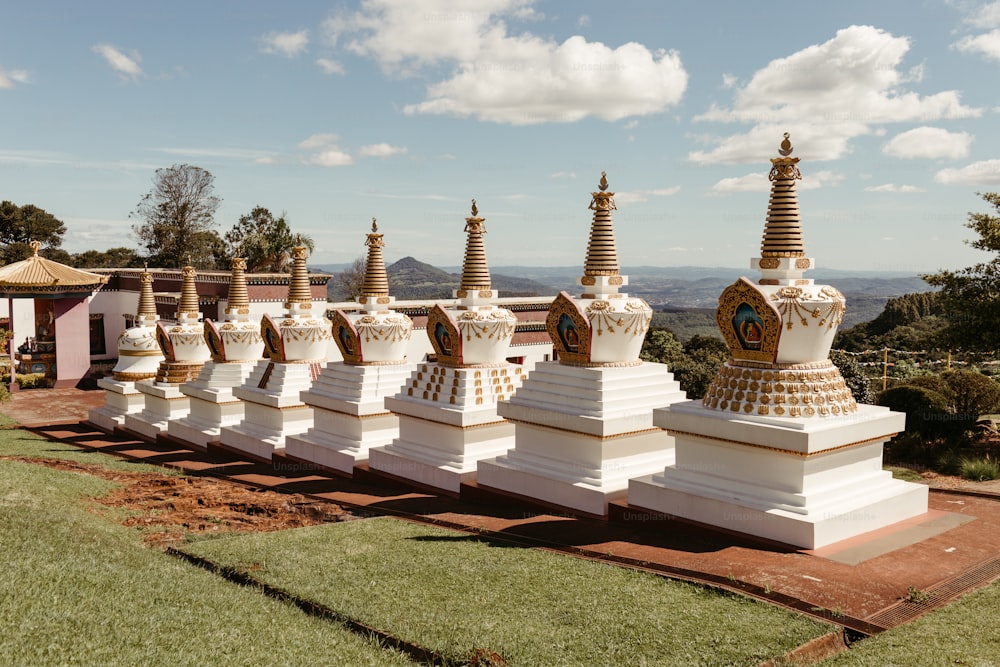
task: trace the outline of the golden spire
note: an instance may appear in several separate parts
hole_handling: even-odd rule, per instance
[[[384,247],[383,234],[378,233],[376,218],[372,217],[372,231],[367,236],[365,244],[368,248],[368,252],[365,276],[360,296],[371,297],[389,296],[388,276],[386,271],[382,248]]]
[[[33,256],[38,256],[40,248],[41,248],[42,244],[39,240],[31,240],[28,245],[33,252]]]
[[[584,276],[615,276],[620,274],[611,210],[616,210],[613,192],[606,191],[609,185],[606,176],[603,170],[599,186],[599,192],[592,193],[592,200],[588,208],[594,212],[584,269]]]
[[[464,231],[468,234],[460,286],[461,290],[472,291],[491,290],[491,277],[487,263],[483,236],[486,232],[485,219],[478,217],[478,207],[474,198],[471,207],[471,216],[467,218]]]
[[[140,275],[140,288],[137,315],[142,320],[143,316],[148,317],[155,318],[157,314],[155,302],[152,288],[153,282],[153,276],[148,270],[148,265],[144,265],[143,271]]]
[[[197,317],[199,310],[199,297],[196,290],[195,280],[196,272],[194,268],[190,264],[182,268],[182,287],[180,299],[178,307],[178,316],[182,314],[188,314]]]
[[[789,157],[793,150],[790,140],[790,135],[786,131],[779,150],[780,157],[771,159],[772,167],[768,177],[771,182],[771,192],[761,248],[761,257],[805,257],[805,250],[795,186],[795,181],[801,179],[801,174],[797,166],[799,158]]]
[[[301,245],[296,245],[291,251],[293,262],[289,284],[288,297],[287,301],[290,303],[312,303],[312,298],[310,285],[306,263],[306,259],[308,254],[307,248]],[[297,242],[301,244],[301,237],[298,237]]]
[[[231,261],[231,276],[227,300],[228,302],[227,308],[249,308],[249,301],[245,271],[247,267],[246,259],[241,257],[234,257]]]

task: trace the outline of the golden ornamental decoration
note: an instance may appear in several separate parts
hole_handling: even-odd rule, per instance
[[[585,365],[590,362],[591,348],[591,329],[588,315],[581,308],[579,304],[564,291],[561,291],[553,302],[546,319],[546,329],[560,362],[569,365]]]
[[[717,324],[734,359],[773,363],[777,357],[778,345],[781,333],[781,314],[746,278],[740,278],[737,282],[726,288],[720,296],[716,316]]]

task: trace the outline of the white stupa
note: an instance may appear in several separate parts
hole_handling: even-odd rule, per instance
[[[189,409],[189,398],[179,390],[180,385],[195,378],[211,355],[203,336],[199,300],[195,283],[196,270],[191,266],[184,266],[182,270],[182,289],[175,322],[165,324],[162,320],[156,323],[156,339],[164,356],[152,381],[146,380],[137,383],[136,387],[144,396],[143,410],[125,416],[123,428],[148,440],[156,440],[159,435],[166,432],[169,422],[184,417]]]
[[[250,307],[245,273],[246,259],[237,257],[231,261],[231,274],[224,320],[218,324],[208,319],[204,321],[203,335],[212,357],[204,366],[196,379],[180,386],[180,391],[189,397],[190,408],[187,415],[169,423],[166,436],[186,446],[204,450],[211,443],[218,442],[221,427],[238,424],[244,418],[244,402],[233,395],[233,389],[242,385],[257,364],[263,357],[264,345],[259,322],[251,320]]]
[[[112,432],[115,428],[123,426],[126,415],[140,412],[145,404],[145,395],[135,388],[136,382],[154,379],[160,362],[165,358],[156,338],[156,325],[157,315],[152,288],[153,277],[145,267],[140,275],[140,288],[135,325],[124,330],[119,336],[117,344],[118,360],[110,378],[100,378],[97,385],[105,390],[105,405],[88,411],[88,421],[106,432]]]
[[[512,312],[494,305],[497,294],[492,288],[483,239],[486,229],[473,199],[471,216],[466,219],[467,240],[460,287],[455,293],[459,305],[446,309],[436,304],[428,316],[427,333],[436,355],[436,361],[420,363],[399,394],[385,399],[385,406],[400,417],[399,436],[386,446],[370,449],[369,469],[454,494],[458,493],[462,482],[475,479],[477,461],[501,454],[513,445],[513,425],[498,415],[498,403],[511,396],[523,380],[525,374],[521,366],[505,361],[517,321]]]
[[[652,310],[643,300],[620,292],[628,278],[620,274],[612,217],[615,204],[603,172],[599,191],[592,194],[590,209],[594,211],[583,276],[578,281],[585,291],[578,299],[561,292],[549,311],[546,325],[559,361],[539,363],[510,400],[500,405],[499,414],[515,423],[515,447],[500,457],[479,462],[477,485],[589,514],[606,515],[608,500],[624,498],[630,477],[652,473],[673,462],[673,438],[653,425],[653,410],[684,399],[685,395],[664,364],[639,361],[639,353],[651,320]]]
[[[760,270],[759,280],[742,278],[721,293],[716,321],[730,349],[731,358],[720,370],[703,400],[681,402],[656,412],[654,421],[676,437],[676,461],[659,473],[631,481],[628,496],[630,505],[805,548],[818,548],[922,514],[927,511],[927,486],[898,481],[882,468],[882,444],[905,427],[905,416],[882,407],[856,404],[837,367],[829,360],[829,350],[846,306],[840,291],[802,276],[815,263],[806,256],[794,182],[802,177],[787,133],[769,175],[772,187],[760,257],[752,259],[751,268]]]
[[[239,423],[221,428],[218,446],[260,460],[270,461],[273,455],[284,450],[286,436],[305,432],[313,423],[313,409],[301,401],[301,392],[309,388],[318,375],[327,357],[327,347],[331,337],[330,321],[321,313],[314,312],[306,262],[307,248],[298,246],[292,249],[293,262],[284,316],[279,323],[266,314],[262,319],[261,327],[267,358],[257,364],[242,385],[233,390],[234,397],[244,400],[244,417]]]
[[[305,434],[287,436],[285,456],[351,475],[355,466],[367,461],[370,448],[388,444],[399,435],[399,418],[385,408],[384,398],[397,394],[413,370],[413,364],[407,362],[406,351],[414,325],[407,315],[389,310],[394,299],[390,294],[383,253],[384,241],[373,218],[371,231],[365,241],[368,251],[364,280],[359,300],[361,310],[352,314],[337,309],[332,318],[333,335],[344,361],[329,362],[310,389],[301,392],[301,400],[313,408],[314,424]]]

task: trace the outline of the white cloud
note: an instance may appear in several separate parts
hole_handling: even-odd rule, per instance
[[[345,74],[345,69],[339,62],[325,58],[318,58],[315,62],[325,74]]]
[[[950,132],[941,128],[922,126],[899,134],[883,145],[882,152],[887,155],[902,158],[926,158],[930,159],[941,158],[956,159],[966,157],[969,152],[969,147],[973,137],[968,132]]]
[[[722,79],[722,84],[724,88],[728,89],[733,88],[736,84],[738,80],[736,76],[724,73],[723,72]]]
[[[900,87],[908,78],[919,76],[919,69],[912,69],[905,75],[901,72],[902,61],[911,46],[908,38],[895,36],[871,26],[852,26],[841,30],[827,42],[809,46],[789,56],[774,60],[755,73],[749,83],[734,90],[732,107],[726,108],[713,104],[706,112],[696,117],[698,121],[751,124],[751,129],[744,133],[715,138],[715,148],[689,153],[689,159],[698,162],[740,162],[757,161],[774,150],[782,132],[791,131],[793,140],[811,160],[838,159],[850,151],[850,139],[880,131],[879,124],[980,116],[983,110],[962,105],[958,91],[946,91],[923,96]]]
[[[18,84],[25,84],[30,82],[30,78],[28,72],[24,70],[10,70],[0,67],[0,89],[9,89],[13,88]]]
[[[288,32],[270,33],[261,37],[261,50],[265,53],[284,56],[290,58],[297,56],[305,50],[309,41],[307,30],[302,30],[295,32]]]
[[[667,188],[662,188],[615,193],[614,198],[617,204],[630,204],[647,202],[652,197],[672,196],[681,190],[680,185]]]
[[[577,27],[582,28],[590,26],[591,20],[588,15],[584,14],[579,17],[577,21]]]
[[[939,183],[946,184],[1000,184],[1000,158],[982,161],[978,161],[961,168],[951,168],[938,171],[935,175],[934,180]]]
[[[711,191],[720,194],[735,192],[769,192],[771,185],[765,172],[757,172],[738,177],[723,178],[712,186]],[[813,174],[804,175],[803,180],[796,182],[796,190],[809,190],[838,185],[845,178],[842,174],[826,170],[822,170]]]
[[[322,133],[312,135],[299,143],[298,148],[312,153],[302,158],[303,163],[327,167],[352,165],[354,160],[351,155],[338,146],[339,138],[336,134]]]
[[[574,171],[558,171],[560,172],[555,172],[550,175],[550,178],[555,179],[567,178],[571,179],[575,179],[577,175]]]
[[[953,45],[957,50],[967,53],[980,53],[986,58],[991,60],[1000,61],[1000,29],[994,29],[992,31],[974,36],[965,36]]]
[[[1000,0],[995,0],[994,2],[988,3],[977,8],[970,16],[966,17],[965,22],[979,28],[986,29],[1000,27]]]
[[[361,157],[388,157],[394,155],[405,155],[409,150],[405,147],[399,147],[393,146],[387,143],[378,143],[364,146],[360,148],[358,152]]]
[[[900,193],[912,193],[923,192],[923,189],[916,186],[906,185],[898,185],[891,183],[875,186],[869,186],[863,189],[867,192]]]
[[[339,139],[338,135],[327,133],[321,133],[317,134],[314,134],[299,143],[298,148],[305,150],[309,150],[337,143]]]
[[[107,63],[114,70],[123,78],[134,80],[143,75],[143,71],[138,64],[142,57],[135,51],[127,55],[112,45],[107,43],[101,43],[93,46],[92,50],[103,57]]]
[[[689,78],[676,51],[652,50],[634,41],[615,48],[574,35],[561,43],[526,32],[511,34],[504,19],[538,18],[531,6],[533,0],[439,0],[417,3],[406,0],[363,0],[360,12],[332,17],[325,24],[328,38],[333,44],[343,40],[345,50],[375,59],[386,73],[412,76],[428,65],[453,66],[452,78],[429,84],[425,101],[403,107],[406,114],[442,114],[519,125],[553,122],[572,122],[592,115],[610,121],[660,112],[680,101]]]

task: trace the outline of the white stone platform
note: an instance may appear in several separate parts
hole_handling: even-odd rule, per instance
[[[205,365],[197,379],[180,386],[180,391],[190,399],[188,415],[168,424],[167,434],[171,437],[200,449],[206,449],[209,444],[219,440],[221,428],[238,424],[244,418],[244,402],[233,394],[233,389],[242,385],[258,362],[254,361],[234,362],[221,362],[209,361]]]
[[[264,360],[258,362],[242,386],[233,389],[233,395],[244,402],[244,417],[239,423],[220,428],[219,445],[227,449],[248,455],[259,460],[270,461],[273,454],[284,449],[286,436],[305,432],[313,423],[313,409],[301,401],[300,394],[312,384],[314,362],[276,362]]]
[[[655,412],[654,421],[675,437],[675,463],[659,473],[634,479],[629,483],[628,504],[689,520],[809,549],[818,548],[927,513],[927,486],[895,480],[882,467],[883,443],[905,427],[905,415],[877,406],[859,405],[857,414],[819,419],[740,416],[704,407],[700,401],[686,401]]]
[[[368,460],[370,448],[390,444],[399,434],[399,418],[385,408],[385,398],[397,394],[413,370],[413,364],[354,365],[331,361],[325,368],[310,389],[301,393],[301,400],[314,409],[314,424],[305,433],[286,437],[285,455],[351,475],[355,466]]]
[[[515,424],[515,447],[496,458],[479,462],[477,484],[481,488],[490,488],[550,504],[595,515],[606,515],[608,502],[625,497],[630,478],[656,472],[673,463],[673,438],[653,424],[653,410],[685,399],[685,395],[665,365],[653,363],[618,367],[580,367],[548,362],[538,364],[510,401],[500,404],[497,412]]]
[[[455,494],[459,492],[461,483],[475,479],[478,461],[503,454],[513,444],[514,426],[497,414],[497,402],[512,394],[523,380],[524,372],[520,366],[507,364],[485,367],[449,367],[426,363],[418,366],[402,393],[385,399],[385,406],[399,416],[399,436],[387,446],[369,449],[369,469]]]
[[[145,395],[137,390],[134,381],[125,381],[108,378],[102,378],[97,381],[97,385],[105,391],[105,404],[98,408],[94,408],[88,411],[88,421],[106,432],[111,433],[117,427],[124,426],[125,415],[138,413],[143,409],[145,402]]]
[[[144,406],[140,412],[125,415],[123,425],[125,429],[150,441],[155,441],[161,433],[166,433],[168,425],[171,421],[183,418],[189,412],[189,397],[180,392],[179,385],[149,381],[140,381],[135,384],[136,389],[143,394]]]

